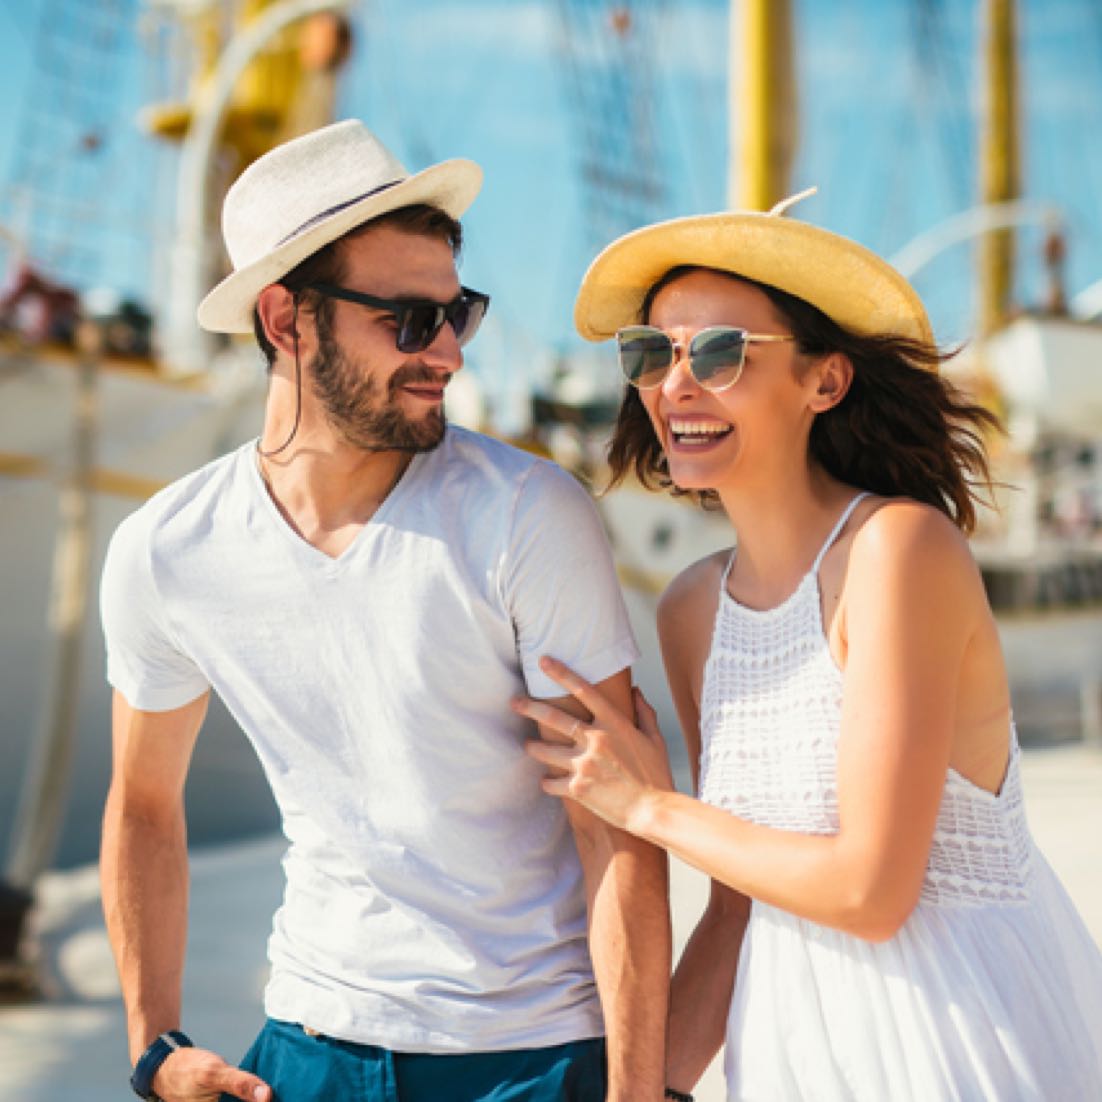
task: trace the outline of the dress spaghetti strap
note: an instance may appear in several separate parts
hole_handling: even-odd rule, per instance
[[[807,575],[817,575],[823,558],[838,537],[853,513],[858,504],[865,498],[870,496],[870,492],[862,491],[853,497],[847,505],[822,546],[809,570]],[[720,592],[726,592],[728,579],[735,562],[738,548],[737,544],[731,551],[720,579]]]
[[[825,555],[837,539],[859,503],[865,498],[871,495],[869,491],[862,491],[853,497],[846,507],[824,543],[815,559],[810,571],[811,574],[817,574]]]

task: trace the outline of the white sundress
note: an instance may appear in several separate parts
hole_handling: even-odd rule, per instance
[[[742,948],[727,1028],[726,1057],[728,1099],[761,1102],[1018,1102],[1102,1101],[1102,955],[1029,833],[1022,797],[1017,739],[1012,729],[1009,768],[997,797],[949,769],[919,902],[897,935],[877,944],[754,901]],[[825,835],[837,831],[836,763],[843,683],[823,631],[818,574],[823,557],[862,496],[851,502],[795,592],[778,607],[759,612],[740,605],[728,595],[724,575],[702,695],[701,798],[748,821],[790,831]]]

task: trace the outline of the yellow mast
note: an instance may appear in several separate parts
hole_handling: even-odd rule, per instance
[[[1016,60],[1016,6],[1013,0],[985,0],[983,38],[985,76],[981,144],[981,201],[986,204],[1011,202],[1019,198],[1020,182],[1018,134],[1018,94]],[[1014,232],[1008,228],[991,231],[980,239],[978,252],[980,300],[979,307],[979,328],[982,336],[997,330],[1005,321],[1009,310],[1014,268]]]
[[[331,120],[337,70],[348,53],[350,34],[343,12],[351,0],[187,0],[188,28],[195,44],[196,67],[186,101],[146,111],[145,122],[154,132],[182,142],[177,182],[177,206],[170,265],[171,289],[160,328],[165,367],[176,375],[203,371],[216,350],[216,340],[196,327],[195,310],[203,295],[227,269],[217,225],[222,196],[241,171],[273,145]]]
[[[766,210],[790,193],[789,181],[796,141],[797,121],[790,0],[732,0],[730,14],[729,82],[731,162],[728,177],[728,205],[735,209]]]
[[[221,145],[236,152],[235,174],[278,142],[327,122],[332,117],[333,73],[348,51],[348,27],[342,16],[327,12],[310,16],[280,32],[272,43],[251,61],[238,82],[225,116]],[[197,6],[189,17],[195,64],[185,102],[154,105],[144,111],[143,119],[150,132],[172,140],[182,140],[193,123],[194,107],[216,75],[218,63],[233,36],[246,31],[280,0],[238,0],[227,19],[226,5],[218,3]]]

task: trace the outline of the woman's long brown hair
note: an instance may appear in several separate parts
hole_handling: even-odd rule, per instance
[[[886,496],[904,496],[936,506],[967,534],[976,526],[976,503],[992,488],[984,435],[1002,429],[998,418],[938,374],[939,367],[956,353],[943,353],[930,343],[889,335],[860,336],[840,326],[814,306],[779,289],[727,272],[717,273],[755,287],[767,296],[796,338],[799,351],[809,358],[840,351],[853,363],[853,382],[841,403],[814,418],[808,446],[811,459],[843,483]],[[690,495],[708,507],[719,502],[714,491],[681,491],[670,480],[667,461],[636,388],[627,386],[608,451],[612,488],[632,472],[646,487]],[[684,266],[671,270],[649,290],[641,310],[644,321],[659,290],[695,268]]]

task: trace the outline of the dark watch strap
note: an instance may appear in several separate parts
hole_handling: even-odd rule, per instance
[[[679,1091],[671,1087],[666,1087],[664,1097],[667,1102],[694,1102],[694,1098],[692,1094]]]
[[[130,1084],[134,1092],[147,1102],[160,1102],[152,1087],[153,1080],[159,1068],[171,1053],[180,1048],[193,1047],[193,1043],[185,1034],[178,1030],[173,1030],[161,1034],[152,1042],[138,1060],[130,1080]]]

